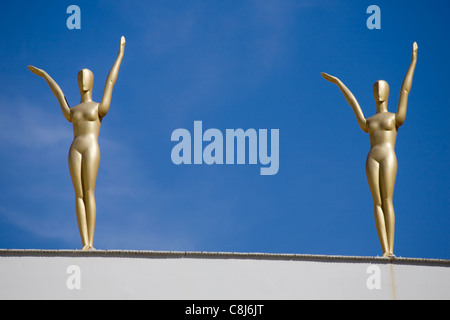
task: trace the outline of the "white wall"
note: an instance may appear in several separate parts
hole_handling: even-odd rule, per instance
[[[85,253],[80,251],[0,250],[0,299],[240,299],[427,299],[450,299],[450,260],[401,259],[391,260],[383,258],[294,255],[161,252],[99,251]]]

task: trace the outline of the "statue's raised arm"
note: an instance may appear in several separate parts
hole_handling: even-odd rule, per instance
[[[58,100],[59,103],[64,116],[70,123],[71,121],[70,108],[63,92],[57,83],[43,70],[30,65],[29,64],[28,69],[35,74],[45,79],[47,83]]]
[[[113,88],[117,79],[119,70],[124,54],[125,45],[126,41],[123,35],[121,38],[118,56],[107,78],[102,99],[99,105],[98,109],[100,117],[104,117],[109,110],[112,94]]]
[[[352,93],[338,78],[325,73],[321,73],[322,76],[327,80],[337,85],[342,92],[349,105],[351,106],[354,112],[359,125],[361,129],[365,132],[369,131],[368,130],[366,119],[364,115],[358,102]]]
[[[408,96],[412,86],[413,77],[416,65],[417,60],[417,56],[418,46],[416,42],[414,42],[413,47],[411,61],[410,66],[405,77],[402,85],[400,94],[399,99],[398,109],[396,115],[396,124],[399,128],[403,123],[405,119],[406,115],[407,105]]]

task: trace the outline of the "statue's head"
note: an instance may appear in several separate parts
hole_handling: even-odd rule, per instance
[[[93,72],[88,69],[83,69],[79,71],[78,76],[78,83],[80,90],[80,92],[83,92],[92,91],[93,87],[94,77]]]
[[[373,88],[374,97],[376,102],[387,102],[389,97],[389,86],[387,82],[383,80],[378,80],[380,81],[375,82]]]

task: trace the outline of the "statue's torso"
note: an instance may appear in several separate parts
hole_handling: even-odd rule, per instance
[[[98,139],[101,123],[101,119],[98,112],[98,103],[90,101],[88,102],[84,102],[78,105],[71,108],[70,110],[74,133],[74,140],[71,146],[79,149],[87,147],[98,147]]]
[[[397,133],[397,129],[396,125],[395,114],[388,112],[380,112],[371,117],[367,119],[368,131],[370,139],[371,146],[371,150],[369,156],[379,159],[392,154],[394,151]]]

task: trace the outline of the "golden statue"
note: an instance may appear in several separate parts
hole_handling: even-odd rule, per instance
[[[347,101],[352,108],[355,114],[359,125],[363,131],[369,133],[371,148],[367,157],[366,166],[366,173],[374,204],[375,220],[377,230],[383,253],[383,257],[396,257],[393,253],[394,240],[395,218],[393,203],[393,193],[397,170],[397,161],[394,149],[398,129],[404,122],[406,114],[408,97],[412,84],[413,76],[416,64],[418,47],[416,42],[414,42],[410,66],[404,79],[401,89],[397,113],[392,113],[388,112],[387,107],[389,92],[389,88],[388,83],[382,80],[375,82],[373,89],[377,112],[374,116],[366,119],[356,99],[347,87],[337,78],[324,73],[320,73],[325,79],[337,85],[344,95]]]
[[[64,116],[68,121],[73,123],[74,138],[69,151],[69,168],[75,192],[76,204],[76,214],[83,247],[82,250],[87,250],[94,249],[93,244],[96,216],[96,205],[94,192],[96,180],[100,159],[100,151],[98,143],[98,138],[102,120],[109,110],[113,88],[117,78],[119,69],[123,58],[125,45],[125,39],[122,35],[121,39],[118,56],[108,76],[104,90],[102,99],[100,103],[92,102],[92,93],[94,78],[93,73],[87,69],[82,69],[78,74],[78,81],[81,97],[81,103],[71,108],[69,106],[64,94],[58,85],[45,71],[32,66],[27,66],[33,73],[45,79],[54,94],[58,100]]]

